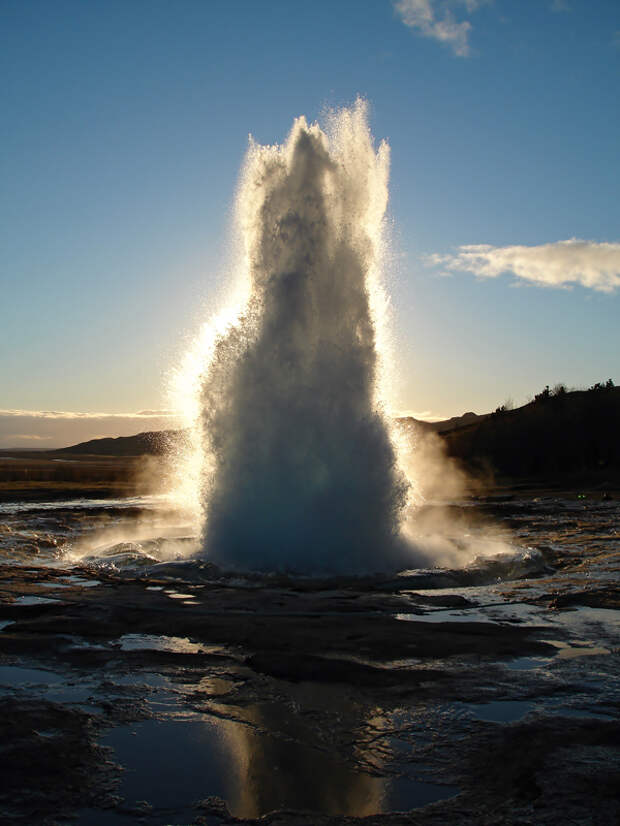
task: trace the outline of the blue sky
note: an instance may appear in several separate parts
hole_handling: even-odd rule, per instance
[[[0,411],[30,411],[28,416],[0,412],[0,445],[71,442],[76,417],[37,417],[36,411],[87,413],[91,436],[159,427],[161,420],[134,415],[164,407],[164,377],[198,325],[215,307],[225,272],[231,206],[249,132],[261,143],[282,142],[297,114],[316,119],[325,108],[351,103],[360,94],[370,101],[373,134],[390,142],[392,153],[390,214],[396,251],[388,282],[392,298],[399,383],[393,403],[397,410],[438,417],[492,409],[510,396],[518,404],[546,384],[584,386],[609,377],[620,383],[620,204],[619,133],[620,4],[615,0],[372,0],[317,0],[313,3],[126,0],[53,3],[3,0],[0,67],[3,120],[0,303]],[[134,414],[126,419],[93,416],[121,412]],[[557,244],[574,238],[587,244]]]

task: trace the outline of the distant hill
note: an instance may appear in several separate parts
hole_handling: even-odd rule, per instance
[[[448,454],[474,470],[487,470],[511,477],[620,471],[620,388],[599,386],[588,391],[554,392],[544,391],[532,402],[514,410],[499,410],[470,424],[442,432]]]
[[[440,434],[457,428],[476,423],[486,418],[492,414],[478,414],[471,412],[467,412],[460,416],[457,416],[444,420],[433,422],[415,419],[414,417],[407,417],[399,418],[398,421],[405,424],[414,424],[426,430],[430,430]]]
[[[456,459],[472,471],[514,477],[601,472],[620,473],[620,388],[600,386],[588,391],[543,392],[532,402],[514,410],[499,409],[494,413],[479,415],[471,412],[439,422],[425,422],[409,417],[398,419],[401,423],[437,433],[444,442],[447,454]],[[168,430],[159,432],[147,432],[128,437],[96,439],[59,450],[54,454],[81,454],[125,457],[162,454],[184,439],[184,430]]]
[[[162,454],[183,440],[185,434],[180,430],[159,431],[143,432],[132,436],[111,438],[98,438],[53,451],[60,454],[66,453],[71,454],[109,456],[125,456],[158,455]],[[400,422],[425,428],[439,433],[482,420],[489,414],[477,415],[471,411],[460,416],[437,422],[428,422],[410,417],[399,419]]]
[[[54,453],[79,454],[106,456],[138,456],[147,454],[154,455],[163,454],[182,439],[182,431],[168,430],[162,431],[142,432],[130,437],[104,438],[95,439],[54,451]]]

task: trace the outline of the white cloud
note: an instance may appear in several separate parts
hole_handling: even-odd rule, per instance
[[[466,11],[471,14],[479,8],[486,0],[455,0],[440,2],[436,0],[396,0],[393,6],[405,25],[418,32],[423,36],[439,41],[451,47],[457,56],[465,57],[470,54],[469,37],[472,26],[468,20],[457,21],[450,6],[464,6]]]
[[[610,293],[620,286],[620,243],[601,243],[572,239],[534,246],[519,245],[500,247],[482,244],[461,246],[455,255],[432,254],[425,259],[430,265],[442,266],[448,270],[470,272],[482,278],[496,277],[504,273],[511,273],[521,280],[548,287],[569,287],[576,284],[599,291]]]

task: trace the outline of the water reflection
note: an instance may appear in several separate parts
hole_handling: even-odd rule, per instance
[[[301,683],[287,686],[287,694],[279,702],[259,704],[245,710],[244,716],[249,726],[227,726],[226,737],[236,768],[236,784],[229,800],[231,812],[238,817],[255,818],[278,809],[306,810],[331,815],[362,817],[396,810],[407,811],[456,794],[457,788],[414,780],[396,773],[395,757],[389,743],[389,733],[392,727],[387,714],[379,708],[360,703],[344,687]]]
[[[236,768],[237,781],[229,803],[231,812],[238,817],[254,818],[278,809],[297,809],[322,812],[331,815],[365,816],[383,811],[386,794],[386,779],[360,769],[364,756],[356,742],[356,733],[363,725],[363,717],[356,705],[349,700],[342,691],[302,685],[295,688],[291,695],[280,703],[260,704],[244,711],[247,726],[236,725],[227,727],[226,736]],[[321,716],[327,716],[329,721],[319,721],[316,700],[320,700]]]
[[[125,767],[120,792],[128,805],[144,799],[156,808],[165,807],[190,816],[188,807],[203,799],[217,797],[223,799],[232,815],[241,818],[257,818],[278,809],[303,810],[330,815],[365,816],[395,810],[408,810],[456,794],[456,789],[389,775],[390,752],[380,732],[388,729],[387,715],[354,700],[343,687],[305,684],[278,686],[278,695],[268,702],[235,703],[235,681],[207,676],[192,690],[208,703],[213,715],[189,715],[178,706],[178,696],[170,696],[169,717],[116,728],[105,737],[104,744],[114,747],[117,760]]]

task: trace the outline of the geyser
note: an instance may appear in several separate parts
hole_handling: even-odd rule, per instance
[[[387,192],[389,149],[384,142],[375,150],[367,122],[365,102],[329,116],[325,130],[297,118],[285,144],[273,146],[250,145],[238,195],[238,219],[244,242],[248,296],[234,320],[212,332],[205,363],[199,366],[193,449],[201,456],[198,477],[202,500],[202,555],[223,566],[241,569],[344,573],[396,569],[411,561],[399,531],[410,486],[398,465],[396,448],[381,398],[377,340],[378,334],[379,276]]]

